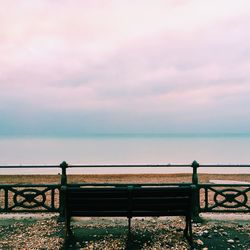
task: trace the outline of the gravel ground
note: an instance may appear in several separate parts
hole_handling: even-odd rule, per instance
[[[175,217],[170,217],[166,218],[140,218],[132,220],[132,234],[131,239],[127,239],[127,219],[97,218],[93,219],[89,218],[77,220],[72,222],[75,239],[67,249],[96,250],[117,250],[128,249],[128,247],[133,250],[156,250],[165,249],[180,250],[189,249],[189,245],[183,235],[184,222],[183,218]],[[14,220],[10,218],[0,220],[0,249],[21,249],[25,250],[48,249],[63,249],[63,223],[57,223],[57,217],[49,217],[47,218],[39,217],[35,219],[30,217],[25,218],[21,217]],[[225,220],[231,216],[226,214],[222,220],[210,218],[201,224],[193,224],[195,247],[202,250],[213,249],[224,250],[235,249],[250,250],[250,220],[241,221]]]
[[[63,243],[62,232],[63,224],[58,224],[55,217],[52,218],[35,220],[33,218],[19,219],[9,219],[1,221],[0,230],[0,249],[33,249],[56,249],[54,250],[61,249]]]

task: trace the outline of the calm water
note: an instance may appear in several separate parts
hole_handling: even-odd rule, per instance
[[[173,136],[159,135],[157,136],[96,136],[80,138],[0,138],[0,165],[8,165],[13,164],[17,165],[34,164],[59,164],[64,160],[71,164],[142,164],[147,163],[158,164],[188,164],[195,160],[202,164],[250,164],[250,135],[233,135],[229,136],[225,135],[189,136]],[[81,173],[120,173],[141,172],[145,173],[150,172],[160,173],[175,172],[187,172],[186,169],[130,169],[87,169],[81,170]],[[199,171],[201,172],[228,173],[250,173],[250,169],[205,169]],[[10,173],[14,174],[29,173],[35,173],[28,169],[8,169],[0,169],[0,174]],[[45,171],[48,173],[56,173],[59,171],[48,169],[46,170],[39,170],[39,174]]]

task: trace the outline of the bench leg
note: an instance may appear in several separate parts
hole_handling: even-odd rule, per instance
[[[193,248],[193,241],[192,226],[191,218],[192,217],[188,216],[186,218],[186,225],[184,231],[184,235],[187,239],[191,247],[192,250]]]
[[[189,228],[188,217],[186,217],[186,223],[185,228],[183,232],[185,237],[188,238],[188,232]]]
[[[130,238],[131,232],[131,218],[129,216],[128,221],[128,234]]]
[[[191,247],[192,250],[193,248],[193,239],[192,226],[192,222],[190,217],[189,220],[189,243]]]
[[[65,220],[65,231],[64,236],[66,241],[67,241],[72,238],[73,234],[70,226],[70,220],[71,220],[70,216],[67,216]]]
[[[126,244],[126,248],[124,249],[128,250],[132,250],[132,245],[131,242],[132,241],[131,237],[132,239],[131,234],[131,217],[128,217],[128,235]]]

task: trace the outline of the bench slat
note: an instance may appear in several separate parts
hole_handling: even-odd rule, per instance
[[[185,210],[165,211],[146,211],[148,210],[133,211],[129,213],[127,212],[129,211],[120,210],[122,211],[117,210],[109,211],[111,210],[105,211],[106,210],[100,211],[79,211],[77,210],[70,213],[70,216],[85,216],[92,217],[90,216],[96,217],[94,216],[107,217],[113,216],[116,217],[133,217],[160,216],[171,216],[169,215],[176,216],[187,216],[188,214],[189,213]]]
[[[181,201],[185,202],[189,202],[190,198],[186,196],[174,197],[133,197],[132,195],[130,199],[127,195],[127,197],[108,197],[98,196],[94,197],[76,196],[70,196],[68,199],[68,201],[73,202],[79,202],[84,201],[85,203],[87,202],[91,202],[96,200],[103,201],[128,201],[128,199],[129,199],[135,202],[150,202],[148,201],[155,202],[175,202]]]

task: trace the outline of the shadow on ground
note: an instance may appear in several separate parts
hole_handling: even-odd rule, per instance
[[[102,223],[90,226],[89,224],[84,227],[78,225],[73,229],[74,235],[74,240],[64,249],[108,249],[119,250],[130,249],[134,250],[149,249],[170,249],[179,246],[179,249],[187,249],[188,245],[187,240],[183,236],[184,223],[181,220],[181,224],[169,226],[169,221],[147,220],[135,220],[132,229],[130,236],[128,233],[128,229],[126,225],[115,225],[109,226]]]
[[[97,249],[101,245],[104,249],[132,249],[137,250],[145,248],[147,246],[153,245],[153,236],[151,232],[147,231],[133,231],[129,237],[128,231],[126,226],[119,226],[121,227],[93,228],[78,228],[74,229],[74,241],[72,241],[73,244],[67,249],[79,249],[79,247],[89,249],[87,248],[92,248],[91,245]]]
[[[85,227],[77,226],[74,229],[74,240],[72,245],[67,247],[67,249],[96,249],[125,250],[123,249],[139,250],[182,249],[191,249],[183,235],[183,226],[180,220],[163,221],[159,220],[155,223],[151,221],[141,221],[137,220],[132,231],[131,237],[128,237],[128,231],[126,226],[114,226],[96,225],[93,227],[85,224]],[[194,234],[195,249],[204,250],[210,249],[217,250],[228,250],[233,249],[242,250],[246,250],[250,249],[250,225],[247,223],[243,224],[218,221],[206,222],[202,224],[193,224]]]

